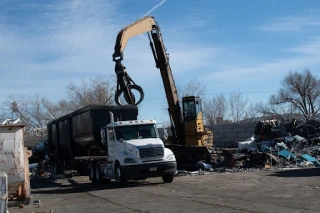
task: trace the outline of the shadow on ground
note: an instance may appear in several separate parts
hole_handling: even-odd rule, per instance
[[[268,176],[283,177],[309,177],[320,176],[320,168],[308,168],[306,169],[301,169],[287,170],[277,171],[273,173],[268,175]]]
[[[151,183],[147,181],[131,181],[125,186],[120,185],[115,182],[107,183],[101,182],[103,183],[96,183],[94,184],[90,182],[78,182],[72,178],[66,179],[55,180],[47,178],[41,178],[37,179],[31,179],[31,189],[33,193],[42,194],[53,194],[51,193],[57,194],[74,193],[85,192],[96,191],[110,189],[124,188],[139,187],[144,187],[144,186],[164,184],[163,182],[155,183]]]

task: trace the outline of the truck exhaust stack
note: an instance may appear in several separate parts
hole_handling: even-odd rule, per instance
[[[110,110],[109,112],[110,118],[110,122],[113,123],[114,121],[114,117],[112,112]]]

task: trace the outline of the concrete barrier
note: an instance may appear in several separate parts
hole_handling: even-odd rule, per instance
[[[224,148],[237,148],[238,146],[238,142],[240,142],[245,141],[245,140],[253,135],[256,124],[256,122],[252,123],[242,123],[234,124],[236,123],[228,124],[218,124],[211,126],[207,126],[213,131],[214,135],[214,145],[215,147]]]
[[[6,173],[2,172],[0,172],[0,213],[7,213],[7,209],[8,187],[8,179]]]

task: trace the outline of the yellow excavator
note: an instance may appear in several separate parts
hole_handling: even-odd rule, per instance
[[[147,33],[149,39],[152,52],[157,67],[160,71],[166,95],[173,136],[167,146],[186,158],[190,158],[190,155],[194,155],[197,153],[202,156],[208,149],[213,146],[213,136],[212,132],[204,127],[201,99],[200,97],[192,96],[182,97],[182,110],[179,100],[177,90],[169,62],[169,58],[164,45],[159,25],[157,23],[152,16],[146,16],[123,28],[118,34],[114,49],[113,60],[115,63],[115,72],[117,75],[117,89],[115,95],[115,100],[116,104],[120,105],[124,104],[137,105],[143,101],[144,97],[143,89],[132,80],[122,62],[124,58],[124,50],[129,39],[140,34]],[[139,91],[141,97],[137,100],[133,90]],[[122,94],[126,103],[121,103]]]

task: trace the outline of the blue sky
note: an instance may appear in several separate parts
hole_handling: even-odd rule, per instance
[[[226,1],[208,0],[140,0],[52,1],[18,0],[14,1],[0,0],[0,102],[4,101],[9,94],[30,95],[38,94],[55,102],[64,97],[68,82],[78,82],[82,79],[102,75],[114,75],[114,64],[112,56],[116,35],[120,29],[151,11],[150,15],[154,16],[160,26],[167,51],[170,55],[170,61],[176,85],[183,85],[193,78],[205,83],[207,88],[205,98],[221,93],[229,94],[234,91],[239,91],[248,97],[251,102],[264,101],[279,88],[281,79],[290,71],[301,71],[308,67],[314,75],[319,77],[320,35],[320,1],[312,0],[250,0],[242,1],[230,0]],[[161,122],[168,120],[167,113],[161,109],[165,99],[164,91],[159,71],[155,66],[148,42],[145,38],[138,36],[129,41],[124,54],[125,58],[124,62],[131,77],[145,90],[146,96],[139,112],[139,118],[154,118]]]

